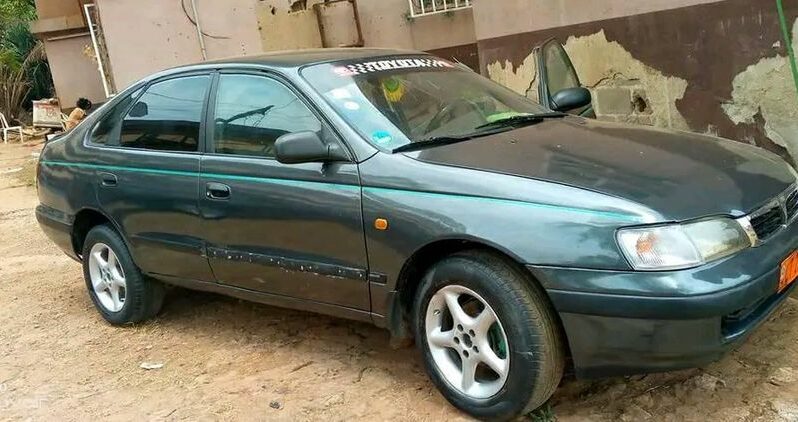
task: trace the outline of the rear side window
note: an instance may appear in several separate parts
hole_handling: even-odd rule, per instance
[[[275,157],[274,143],[279,137],[286,134],[304,131],[320,132],[321,123],[304,103],[289,89],[281,83],[266,77],[247,75],[221,75],[219,85],[215,109],[213,149],[215,153],[268,157]]]
[[[90,139],[91,143],[103,145],[111,144],[116,130],[121,122],[125,114],[132,103],[138,96],[142,90],[141,88],[130,95],[122,99],[115,104],[111,108],[101,119],[92,132]]]
[[[130,109],[123,121],[120,136],[120,146],[152,150],[175,151],[197,151],[203,106],[210,79],[207,75],[171,79],[153,84],[146,91]]]

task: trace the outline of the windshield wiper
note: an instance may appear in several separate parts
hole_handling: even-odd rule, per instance
[[[395,148],[390,152],[394,153],[418,150],[436,146],[446,145],[469,140],[476,138],[504,132],[510,129],[508,128],[496,128],[498,129],[480,131],[465,135],[443,136],[435,136],[408,143]]]
[[[549,118],[561,118],[567,116],[567,114],[558,112],[546,112],[548,113],[526,114],[521,114],[504,118],[478,126],[476,129],[481,129],[494,127],[515,126],[538,123]]]

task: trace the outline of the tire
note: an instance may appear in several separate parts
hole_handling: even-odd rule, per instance
[[[532,411],[541,406],[552,396],[562,378],[565,359],[565,349],[557,317],[542,289],[514,263],[499,255],[481,251],[468,251],[455,254],[441,260],[428,271],[421,282],[413,308],[415,338],[429,376],[448,401],[461,410],[477,418],[491,420],[507,420]],[[467,376],[466,365],[476,368],[473,377]],[[452,312],[452,301],[460,307],[460,311]],[[494,323],[487,312],[492,311],[495,318]]]
[[[164,285],[143,275],[134,263],[126,245],[118,233],[108,225],[98,225],[90,230],[85,239],[82,252],[84,277],[89,294],[96,308],[105,320],[114,325],[132,324],[144,321],[155,316],[161,309],[164,297]]]

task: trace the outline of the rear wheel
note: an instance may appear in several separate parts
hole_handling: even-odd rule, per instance
[[[89,294],[96,308],[109,323],[117,325],[140,322],[156,315],[163,303],[164,289],[162,284],[143,275],[133,262],[125,244],[116,231],[107,225],[99,225],[90,230],[85,239],[82,251],[84,276]]]
[[[545,403],[554,392],[562,376],[564,363],[564,349],[555,314],[541,289],[532,283],[526,274],[505,258],[491,253],[475,251],[455,254],[434,265],[423,279],[414,306],[415,334],[428,374],[451,404],[476,417],[505,420],[533,410]]]

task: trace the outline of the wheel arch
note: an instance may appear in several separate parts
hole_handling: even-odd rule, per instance
[[[107,214],[96,208],[87,207],[80,210],[75,216],[72,227],[71,236],[72,247],[76,255],[82,259],[82,251],[86,236],[92,228],[102,224],[107,224],[115,230],[119,234],[126,246],[130,251],[130,246],[121,229]]]
[[[396,344],[407,343],[412,337],[410,326],[410,311],[423,275],[433,265],[446,257],[456,253],[471,250],[488,252],[500,256],[527,276],[527,281],[543,292],[553,310],[553,305],[541,283],[538,279],[525,265],[521,258],[507,249],[487,240],[463,236],[439,239],[430,242],[416,249],[404,263],[399,273],[394,291],[396,292],[389,306],[388,327]],[[558,322],[562,330],[562,324],[558,317]]]

